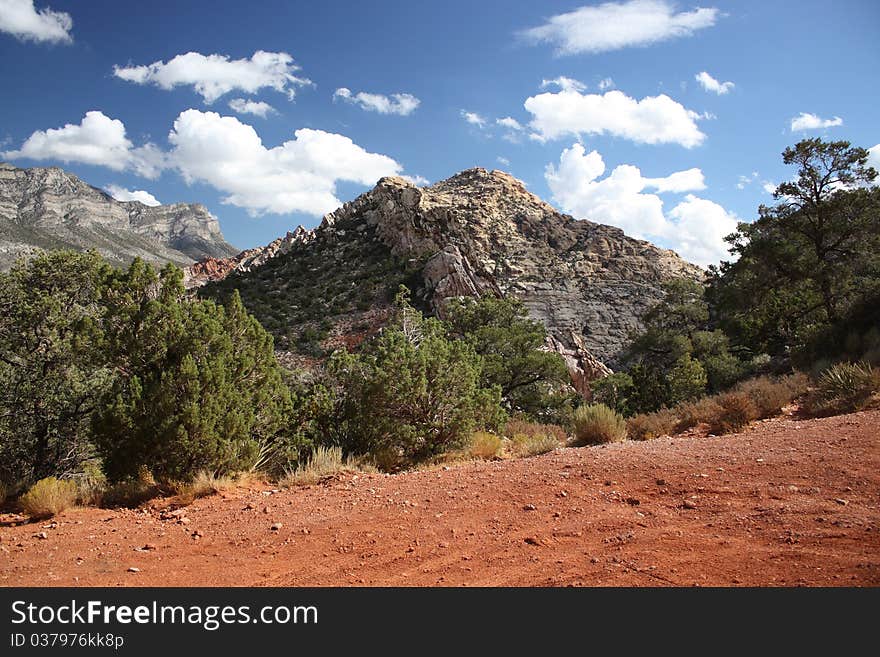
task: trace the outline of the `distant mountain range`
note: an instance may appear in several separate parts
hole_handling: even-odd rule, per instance
[[[36,249],[94,249],[116,265],[126,264],[138,256],[152,263],[172,262],[184,266],[208,257],[231,257],[240,251],[225,241],[216,218],[203,205],[181,203],[151,207],[136,201],[121,202],[60,168],[20,168],[0,162],[0,270],[8,269],[18,257]]]

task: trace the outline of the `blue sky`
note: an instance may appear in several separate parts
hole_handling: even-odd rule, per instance
[[[872,148],[879,143],[877,74],[880,57],[880,3],[870,0],[781,2],[628,0],[607,3],[563,2],[226,2],[0,0],[0,157],[21,166],[61,165],[93,185],[144,200],[202,202],[218,217],[227,240],[243,249],[268,242],[299,224],[316,226],[322,213],[370,188],[378,177],[394,173],[433,183],[473,165],[509,171],[545,200],[577,217],[622,226],[627,232],[673,248],[701,265],[716,261],[725,253],[721,238],[738,220],[753,220],[758,204],[773,202],[766,190],[792,174],[781,164],[780,151],[804,137],[821,136]],[[880,147],[871,159],[880,165]]]

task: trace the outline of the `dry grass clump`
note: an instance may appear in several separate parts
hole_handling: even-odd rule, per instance
[[[554,450],[563,444],[555,436],[550,434],[527,436],[523,434],[516,434],[510,439],[513,455],[520,457],[528,457],[537,456]]]
[[[737,432],[753,421],[759,418],[760,414],[758,407],[748,394],[736,391],[719,395],[715,398],[719,408],[716,414],[709,422],[709,432],[719,435]]]
[[[567,438],[565,430],[560,426],[552,424],[545,424],[529,422],[524,420],[515,419],[508,422],[505,428],[505,435],[509,438],[512,455],[519,457],[529,457],[546,453],[563,445]]]
[[[34,484],[20,499],[20,503],[25,513],[33,518],[49,518],[75,505],[77,497],[77,488],[74,482],[67,480],[60,480],[53,477],[47,477]]]
[[[286,487],[313,485],[327,477],[346,472],[374,473],[379,471],[372,462],[353,456],[343,459],[341,446],[318,446],[312,450],[311,454],[307,461],[292,470],[287,470],[279,480],[279,484]]]
[[[775,380],[765,376],[755,378],[744,382],[735,387],[735,391],[747,395],[752,401],[757,409],[758,419],[773,417],[781,414],[783,408],[806,390],[807,378],[803,375],[799,376],[795,375]]]
[[[237,483],[236,477],[232,476],[219,476],[209,471],[203,470],[198,472],[192,481],[186,482],[176,483],[172,486],[172,490],[177,494],[178,502],[185,504],[190,503],[196,499],[203,498],[220,492],[235,487]]]
[[[466,453],[472,458],[488,460],[499,457],[502,449],[502,441],[501,437],[491,433],[483,431],[478,431],[473,433],[465,449]]]
[[[664,409],[654,412],[635,415],[626,421],[626,429],[627,437],[631,440],[650,440],[661,436],[674,434],[678,418],[672,410]]]
[[[573,419],[575,439],[573,444],[578,445],[600,444],[623,441],[627,435],[626,421],[623,416],[603,404],[591,404],[578,407],[574,412]]]
[[[101,505],[108,508],[121,507],[136,507],[145,502],[160,495],[164,492],[155,480],[152,474],[145,468],[141,468],[137,477],[133,477],[116,483],[106,488],[101,496]]]
[[[700,425],[711,423],[721,410],[716,397],[712,396],[689,402],[685,402],[676,406],[672,413],[676,416],[676,420],[674,428],[674,432],[681,432]]]

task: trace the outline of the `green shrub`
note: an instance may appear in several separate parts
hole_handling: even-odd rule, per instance
[[[467,446],[466,452],[473,458],[489,460],[498,457],[502,448],[502,438],[492,433],[479,431],[472,434],[469,444]]]
[[[814,401],[810,405],[814,410],[842,412],[857,410],[865,406],[871,397],[880,390],[880,368],[873,367],[864,362],[855,363],[840,363],[832,366],[823,372],[819,377]]]
[[[631,440],[648,440],[674,433],[677,421],[675,413],[668,409],[661,409],[654,412],[635,415],[627,420],[626,425],[627,437]]]
[[[575,410],[573,418],[575,441],[575,445],[599,444],[623,441],[627,436],[626,422],[622,415],[602,404],[581,405]]]
[[[20,503],[25,513],[34,518],[46,518],[51,517],[75,505],[77,497],[77,488],[74,482],[67,480],[60,480],[53,477],[47,477],[34,484],[20,499]]]
[[[759,417],[760,413],[754,401],[746,394],[742,392],[731,392],[716,396],[716,400],[719,407],[718,412],[709,424],[710,432],[719,435],[737,432]]]

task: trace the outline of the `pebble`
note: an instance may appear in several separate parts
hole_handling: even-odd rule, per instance
[[[537,509],[538,508],[534,505],[532,504],[528,504],[523,506],[523,510],[528,511],[533,511]]]
[[[48,539],[48,534],[45,532],[40,532],[36,534],[35,533],[35,537],[41,540],[45,540]]]
[[[136,567],[129,567],[128,570],[128,572],[135,573],[139,573],[140,571],[140,569]]]
[[[270,526],[270,530],[274,531],[278,531],[279,530],[283,527],[282,523],[278,522],[275,523]]]
[[[845,506],[848,505],[848,501],[844,499],[840,498],[836,498],[834,501],[838,504]]]
[[[695,501],[689,500],[685,500],[683,504],[683,507],[687,509],[696,509],[697,505]]]

